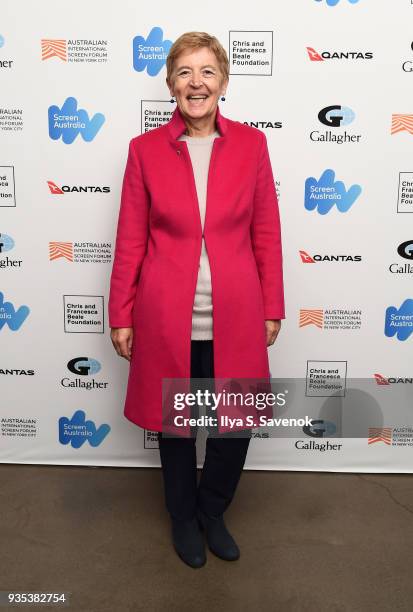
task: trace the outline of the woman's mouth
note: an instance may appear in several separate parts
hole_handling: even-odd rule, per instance
[[[187,99],[191,105],[195,105],[197,106],[202,105],[202,103],[209,97],[205,94],[195,94],[197,95],[193,95],[187,96]]]

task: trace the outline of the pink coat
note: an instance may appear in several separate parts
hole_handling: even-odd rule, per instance
[[[190,378],[190,362],[192,314],[201,250],[202,229],[194,177],[186,141],[177,140],[187,127],[177,106],[169,122],[131,140],[124,177],[109,298],[109,327],[134,327],[134,336],[124,413],[128,420],[147,430],[162,431],[162,378]],[[277,199],[265,134],[260,130],[222,116],[218,106],[215,124],[221,137],[214,139],[209,171],[204,237],[211,270],[213,325],[214,373],[216,378],[266,378],[270,376],[264,319],[285,319],[284,304],[280,223]]]

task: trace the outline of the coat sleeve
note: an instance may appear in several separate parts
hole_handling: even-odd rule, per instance
[[[144,183],[141,166],[138,155],[136,140],[132,139],[129,144],[128,156],[123,181],[117,228],[116,241],[110,284],[109,302],[108,306],[110,327],[132,327],[134,302],[141,266],[146,253],[148,237],[149,211],[150,198]]]
[[[263,298],[265,319],[285,319],[282,260],[281,229],[278,202],[265,133],[261,132],[262,135],[254,197],[254,207],[251,225],[251,233],[252,245],[260,278]]]

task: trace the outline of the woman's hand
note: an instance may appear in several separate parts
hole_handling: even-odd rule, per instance
[[[119,356],[121,356],[130,361],[132,352],[133,334],[133,328],[111,328],[111,332],[110,336],[114,347]]]
[[[271,346],[275,341],[277,337],[281,327],[281,320],[265,320],[266,331],[267,335],[267,346]]]

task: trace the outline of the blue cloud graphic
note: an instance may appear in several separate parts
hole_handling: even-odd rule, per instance
[[[384,332],[387,337],[391,337],[396,336],[399,341],[406,341],[413,332],[413,299],[406,299],[398,310],[395,306],[387,307],[385,315],[385,327]]]
[[[20,306],[16,311],[12,303],[10,302],[4,302],[4,294],[0,291],[0,331],[7,324],[12,331],[17,331],[21,326],[27,317],[31,310],[25,305]]]
[[[330,6],[335,6],[341,1],[339,0],[326,0],[327,5]],[[359,2],[359,0],[348,0],[351,4],[355,4]],[[315,0],[318,2],[324,1],[322,0]]]
[[[168,54],[172,44],[172,40],[163,40],[163,30],[159,27],[153,27],[146,40],[143,36],[136,36],[133,40],[133,66],[136,71],[143,72],[146,67],[148,76],[156,76],[164,65]]]
[[[85,421],[86,416],[84,410],[77,410],[73,415],[71,419],[62,416],[59,420],[59,442],[64,445],[71,444],[73,448],[79,449],[87,440],[92,447],[98,447],[108,434],[110,430],[110,426],[104,423],[97,429],[93,421],[89,420]]]
[[[335,172],[331,169],[327,169],[323,173],[318,182],[315,177],[307,178],[305,184],[305,199],[304,206],[308,211],[317,210],[319,214],[324,215],[328,213],[335,204],[338,210],[343,213],[348,211],[362,191],[361,187],[358,184],[352,185],[347,192],[343,181],[335,181]]]
[[[84,141],[89,142],[93,140],[105,121],[104,115],[100,113],[96,113],[90,120],[86,110],[82,109],[77,109],[77,100],[73,97],[68,97],[61,108],[56,105],[50,106],[48,110],[49,135],[51,139],[58,140],[62,135],[62,139],[65,144],[71,144],[80,132]]]

